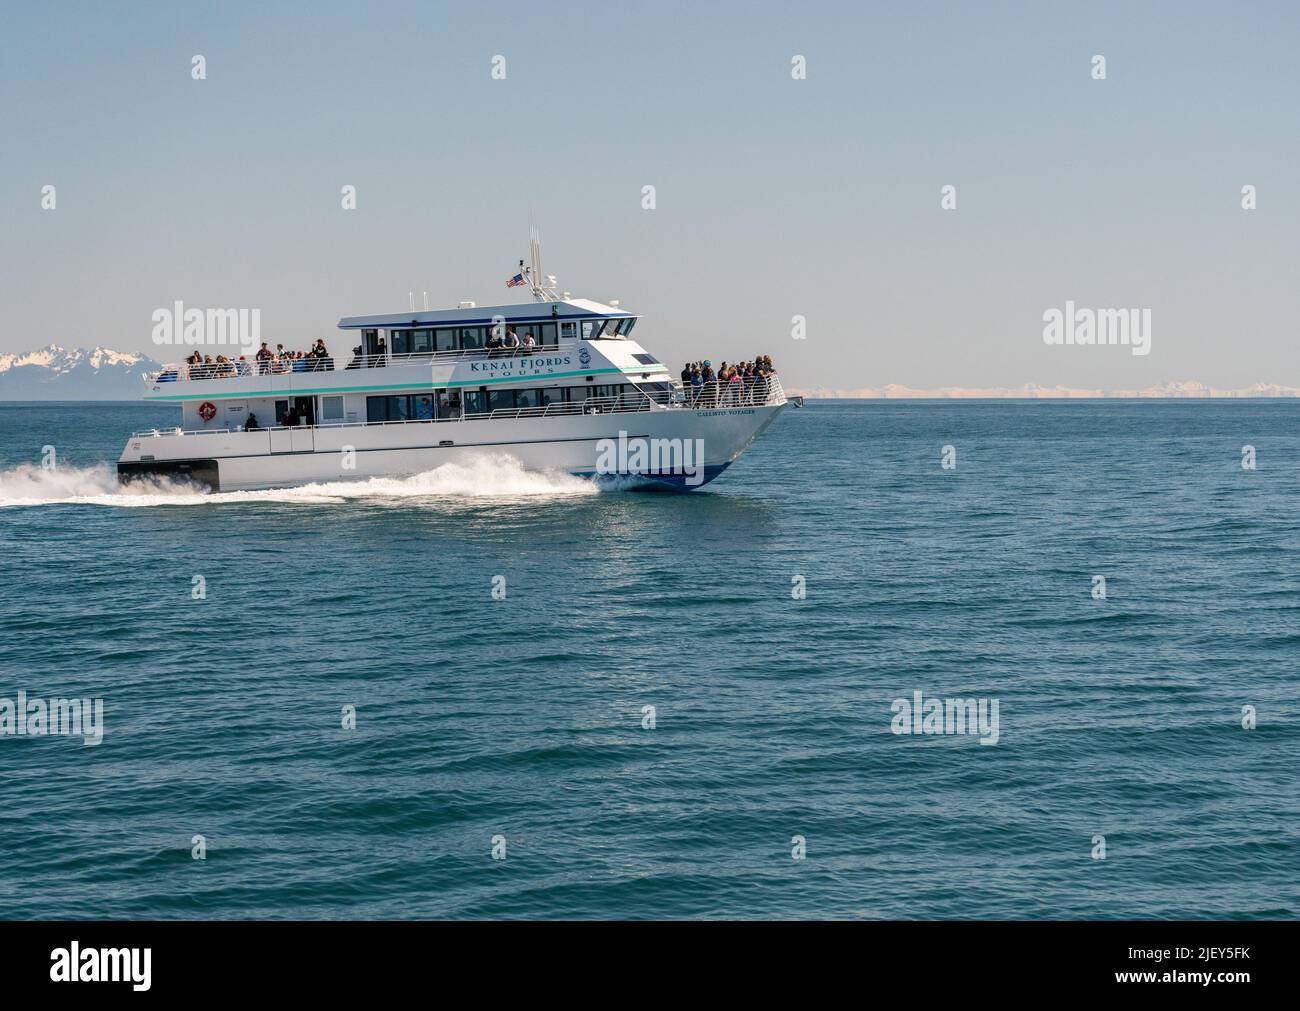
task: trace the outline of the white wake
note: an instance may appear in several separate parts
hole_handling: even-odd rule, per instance
[[[0,471],[0,508],[62,504],[91,505],[128,508],[238,503],[242,502],[337,503],[361,499],[501,499],[595,495],[602,489],[594,482],[561,472],[527,472],[518,459],[502,454],[478,457],[464,463],[449,463],[416,475],[318,483],[291,488],[255,491],[210,492],[165,479],[139,480],[121,486],[112,466],[104,464],[86,468],[60,467],[51,471],[34,465],[22,465]]]

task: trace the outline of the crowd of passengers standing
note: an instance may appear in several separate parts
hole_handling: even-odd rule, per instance
[[[683,389],[688,400],[694,406],[728,406],[762,404],[766,402],[770,378],[776,373],[769,355],[759,355],[752,360],[729,364],[723,360],[715,371],[710,360],[686,364],[681,373]]]

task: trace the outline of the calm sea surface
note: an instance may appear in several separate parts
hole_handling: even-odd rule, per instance
[[[1300,401],[1059,403],[820,403],[784,413],[737,465],[704,491],[682,496],[594,492],[576,479],[521,474],[506,461],[365,486],[209,496],[116,494],[108,464],[132,430],[175,423],[173,407],[0,404],[0,696],[103,698],[104,739],[0,736],[0,917],[1296,917],[1300,907]],[[998,700],[999,740],[891,733],[891,702],[914,694]],[[59,454],[53,474],[38,467],[45,445]],[[939,466],[943,445],[956,447],[956,470]],[[1257,469],[1242,469],[1244,445],[1256,447]],[[1107,600],[1093,599],[1095,575],[1105,576]],[[1257,728],[1243,729],[1243,706],[1255,707]],[[191,858],[196,834],[206,840],[206,860]]]

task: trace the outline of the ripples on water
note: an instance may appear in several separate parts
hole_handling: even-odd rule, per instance
[[[103,696],[107,730],[98,748],[63,738],[0,738],[0,911],[10,917],[810,916],[923,917],[1285,917],[1298,913],[1297,705],[1300,403],[901,403],[790,409],[720,481],[693,495],[598,494],[574,478],[523,474],[507,462],[399,481],[202,497],[162,487],[117,494],[108,468],[128,431],[168,424],[171,412],[144,405],[0,407],[0,696]],[[890,734],[891,701],[916,691],[1000,699],[1001,743]],[[31,469],[48,443],[62,453],[57,476]],[[1091,599],[1091,575],[1106,575],[1109,600]],[[941,445],[957,447],[957,471],[939,468]],[[1258,730],[1240,729],[1244,704],[1258,707]],[[1245,443],[1257,447],[1258,470],[1239,467]],[[357,706],[357,730],[340,729],[341,708]],[[1090,859],[1094,834],[1106,835],[1108,859]],[[792,836],[807,838],[808,860],[791,860]],[[190,859],[193,834],[208,840],[207,860]],[[790,599],[793,575],[807,577],[807,600]],[[507,860],[489,858],[495,834],[507,837]],[[641,730],[642,706],[657,707],[657,729]],[[506,576],[507,600],[491,599],[492,576]],[[193,576],[205,576],[207,600],[190,600]]]

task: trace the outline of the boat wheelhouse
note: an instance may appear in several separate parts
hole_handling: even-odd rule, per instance
[[[633,484],[689,490],[710,481],[735,460],[787,403],[774,372],[736,385],[686,389],[632,337],[639,318],[615,305],[561,296],[536,283],[533,303],[483,307],[463,302],[458,308],[343,318],[338,325],[352,351],[288,360],[250,356],[215,363],[171,364],[147,378],[146,400],[177,404],[182,414],[177,428],[133,433],[117,465],[122,480],[151,476],[192,480],[216,490],[244,490],[414,474],[486,454],[509,454],[531,470],[553,470],[600,478],[633,479]]]

